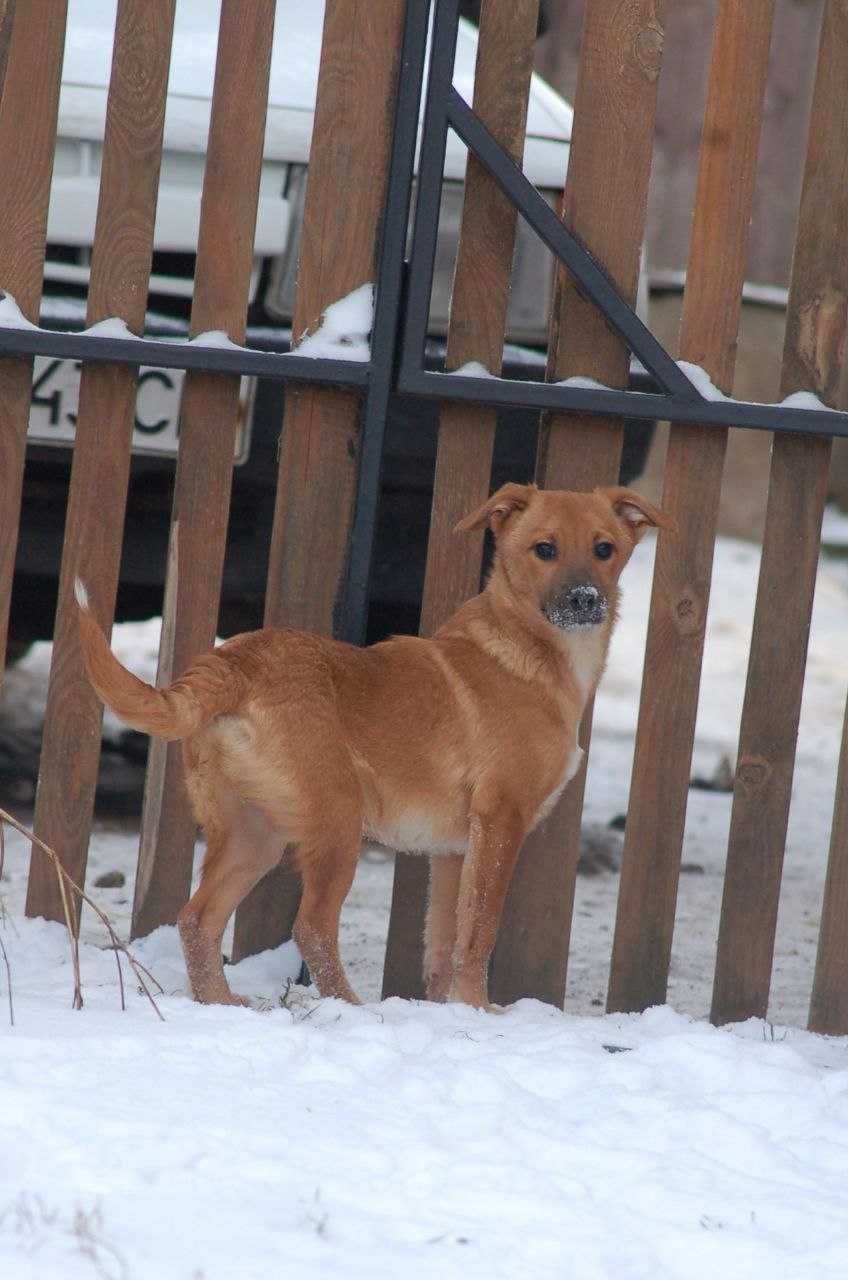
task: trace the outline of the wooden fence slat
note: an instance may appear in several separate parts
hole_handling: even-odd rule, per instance
[[[327,305],[376,277],[376,237],[383,210],[393,119],[393,109],[405,6],[402,0],[390,0],[379,6],[352,6],[344,0],[327,0],[318,92],[304,217],[293,328],[294,342],[318,328]],[[272,539],[266,612],[268,620],[330,633],[333,626],[333,608],[345,561],[351,506],[355,488],[359,394],[323,389],[298,388],[287,395],[283,428],[279,486]]]
[[[138,372],[127,366],[88,366],[83,368],[62,562],[54,642],[35,815],[35,832],[57,852],[67,870],[80,884],[84,878],[99,756],[102,708],[86,678],[78,646],[77,609],[72,590],[76,574],[88,585],[93,612],[104,630],[111,626],[118,578]],[[143,330],[149,277],[175,0],[119,0],[87,311],[88,325],[110,317],[121,317],[134,333]],[[26,913],[62,920],[62,904],[55,876],[45,855],[33,848]]]
[[[848,1034],[848,890],[848,708],[847,704],[837,776],[836,796],[814,979],[808,1024],[811,1031],[832,1035]]]
[[[202,199],[191,318],[191,335],[220,329],[238,344],[244,341],[265,126],[276,0],[256,0],[246,8],[241,0],[224,0],[221,10],[218,51]],[[235,440],[239,416],[239,378],[190,371],[185,378],[180,417],[180,446],[176,474],[159,679],[162,684],[179,676],[198,653],[211,647],[215,636],[227,533]],[[195,824],[182,779],[181,745],[151,740],[131,936],[145,935],[161,924],[173,923],[190,890]]]
[[[454,535],[455,523],[488,498],[497,412],[492,408],[447,403],[440,414],[430,528],[420,631],[430,636],[479,587],[483,535]],[[493,373],[501,369],[517,213],[473,155],[469,155],[447,340],[446,366],[450,371],[477,360]],[[485,0],[481,10],[473,106],[494,137],[519,163],[523,154],[529,86],[538,17],[538,0],[517,0],[507,9],[497,0]],[[423,997],[423,933],[429,871],[428,860],[417,855],[397,854],[382,996]]]
[[[719,498],[727,431],[672,425],[665,474],[663,505],[679,528],[659,534],[608,996],[609,1011],[639,1010],[665,1000],[669,966]],[[681,357],[702,366],[722,391],[731,391],[745,261],[773,13],[773,0],[750,4],[721,0],[716,21],[680,342]]]
[[[766,1016],[810,624],[831,455],[831,439],[780,434],[774,438],[764,540],[739,745],[711,1015],[716,1024]],[[836,403],[843,360],[848,312],[848,252],[844,243],[848,217],[848,11],[843,4],[828,0],[824,15],[789,296],[780,396],[810,390],[831,406]]]
[[[0,289],[13,295],[27,320],[38,323],[50,187],[52,173],[67,0],[49,0],[37,8],[24,5],[10,27],[14,4],[4,11],[3,45],[11,34],[0,102],[0,255]],[[0,360],[0,679],[2,683],[20,512],[26,440],[32,387],[32,360],[10,358]]]
[[[330,304],[376,278],[377,246],[386,188],[405,6],[404,0],[384,0],[378,5],[351,5],[348,0],[327,0],[292,334],[296,340],[319,327],[322,314]],[[301,386],[287,389],[266,601],[265,624],[302,627],[329,634],[333,626],[333,610],[345,563],[356,486],[360,397],[357,393]],[[234,958],[277,945],[288,932],[298,902],[298,884],[286,867],[271,871],[243,902],[236,914]]]
[[[603,263],[630,302],[635,302],[645,223],[665,14],[664,0],[639,0],[624,6],[616,0],[589,0],[586,6],[571,152],[564,196],[564,219]],[[491,998],[504,1004],[529,995],[563,1006],[586,772],[586,760],[547,820],[525,842],[511,883],[492,963]],[[564,268],[559,270],[553,311],[547,377],[551,381],[582,373],[610,386],[627,386],[630,353],[597,309],[583,297]],[[618,480],[623,432],[621,420],[551,413],[543,419],[537,478],[544,487],[586,490]],[[579,736],[588,752],[591,724],[591,706],[586,712]]]
[[[0,0],[0,100],[1,102],[13,29],[16,6],[16,0]]]

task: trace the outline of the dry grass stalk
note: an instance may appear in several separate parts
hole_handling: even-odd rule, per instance
[[[0,937],[0,950],[6,971],[9,1009],[10,1025],[14,1026],[14,1013],[11,972],[7,953],[1,935]],[[0,880],[2,880],[5,861],[5,834],[2,822],[0,822]],[[2,901],[0,899],[0,915],[4,912]]]
[[[0,938],[0,951],[6,972],[10,1025],[15,1026],[11,972],[7,952],[1,936]]]
[[[41,849],[48,857],[56,873],[63,905],[63,912],[71,950],[74,975],[73,1008],[78,1009],[83,1008],[83,1002],[79,961],[79,945],[77,929],[70,910],[69,892],[75,895],[80,902],[85,902],[95,913],[108,934],[116,959],[122,1011],[126,1008],[124,984],[120,958],[121,954],[125,956],[138,982],[140,989],[149,1001],[160,1020],[165,1021],[147,981],[148,977],[161,993],[162,989],[146,968],[138,962],[123,942],[119,939],[109,918],[72,878],[62,865],[57,854],[28,828],[7,811],[0,807],[0,836],[2,836],[3,823],[7,822]]]

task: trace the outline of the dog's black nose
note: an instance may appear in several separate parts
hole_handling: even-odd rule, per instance
[[[564,587],[561,593],[556,596],[543,607],[544,614],[553,625],[565,631],[586,629],[597,626],[604,622],[608,614],[608,603],[597,587],[589,583],[582,583]]]
[[[599,599],[599,591],[592,585],[580,585],[571,589],[567,597],[568,606],[577,614],[588,613],[597,606]]]

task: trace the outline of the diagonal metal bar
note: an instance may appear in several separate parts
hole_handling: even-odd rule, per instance
[[[452,87],[448,91],[447,119],[463,141],[473,152],[540,238],[565,265],[590,298],[604,313],[608,321],[666,391],[684,400],[699,400],[700,393],[623,298],[603,267],[594,259],[588,249],[568,230],[515,162],[503,150],[459,93]]]

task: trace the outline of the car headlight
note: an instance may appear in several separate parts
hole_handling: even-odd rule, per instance
[[[550,252],[519,215],[516,226],[516,238],[507,315],[507,341],[545,347],[548,337],[548,323],[553,275],[553,260]],[[439,228],[431,302],[429,332],[433,335],[444,335],[447,330],[463,203],[463,187],[461,183],[445,182],[442,189]],[[556,207],[557,192],[542,192],[551,207]]]
[[[273,261],[263,302],[266,312],[276,320],[291,323],[293,316],[297,272],[307,184],[307,167],[291,165],[289,169],[285,193],[289,214],[288,235],[285,248]]]

